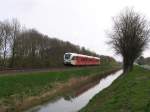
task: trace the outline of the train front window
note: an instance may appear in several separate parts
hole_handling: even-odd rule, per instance
[[[65,54],[65,59],[70,59],[71,54]]]

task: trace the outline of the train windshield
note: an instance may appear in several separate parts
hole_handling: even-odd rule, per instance
[[[65,54],[65,59],[70,59],[71,54]]]

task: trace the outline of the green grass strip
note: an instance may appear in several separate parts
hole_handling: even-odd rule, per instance
[[[87,106],[80,111],[81,112],[150,112],[150,71],[144,69],[139,67],[134,67],[134,70],[126,75],[123,75],[118,78],[111,86],[107,88],[103,91],[99,93],[91,100]]]

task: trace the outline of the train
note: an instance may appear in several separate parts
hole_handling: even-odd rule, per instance
[[[64,64],[67,65],[79,66],[90,65],[99,65],[100,63],[100,58],[98,57],[90,56],[81,54],[73,53],[65,53],[64,56]]]

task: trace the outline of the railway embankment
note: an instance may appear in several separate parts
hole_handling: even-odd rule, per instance
[[[104,90],[100,93],[99,93],[91,100],[87,106],[83,108],[80,112],[150,112],[150,70],[148,70],[138,66],[135,66],[132,72],[129,73],[125,75],[120,76],[117,80],[114,81],[112,85]]]
[[[90,83],[108,75],[113,72],[114,72],[120,68],[117,66],[107,65],[100,65],[102,66],[89,67],[73,69],[61,71],[52,71],[24,73],[16,73],[16,75],[8,75],[10,74],[0,76],[0,112],[20,112],[31,107],[45,102],[51,100],[56,99],[62,96],[66,96],[73,95],[77,94],[76,90],[82,90],[86,89],[87,85],[90,85]]]

